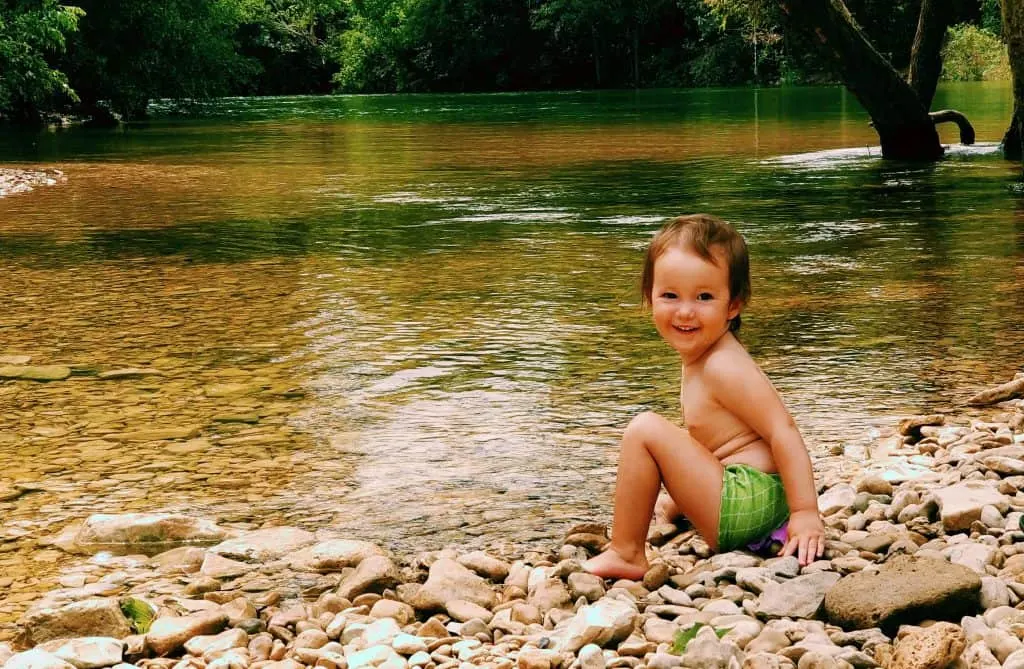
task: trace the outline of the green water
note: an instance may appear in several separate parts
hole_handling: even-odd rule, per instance
[[[642,247],[663,219],[684,212],[709,211],[735,222],[751,245],[755,296],[743,320],[742,338],[782,392],[813,450],[865,443],[907,413],[957,408],[970,393],[1013,376],[1024,340],[1024,211],[1016,166],[995,151],[1013,104],[1006,83],[942,86],[935,107],[957,107],[975,122],[980,143],[932,166],[882,163],[864,112],[841,88],[489,95],[234,99],[203,106],[198,119],[184,119],[165,107],[151,123],[114,130],[72,130],[0,137],[0,160],[64,169],[68,183],[0,200],[0,351],[26,353],[37,362],[72,362],[87,370],[62,384],[0,383],[0,453],[11,466],[0,479],[45,481],[52,489],[0,504],[8,523],[41,535],[96,510],[186,510],[247,527],[268,521],[334,527],[399,548],[544,539],[559,535],[571,520],[608,518],[617,435],[633,415],[647,408],[678,416],[678,364],[639,309],[636,290]],[[82,458],[83,445],[156,425],[195,425],[211,447],[200,456],[176,454],[160,441],[104,451],[110,457]],[[229,399],[210,398],[208,384],[255,379],[279,390]],[[89,373],[138,365],[162,370],[162,376],[101,383]],[[224,412],[257,414],[256,424],[222,422]],[[11,559],[29,560],[34,547],[21,538]]]

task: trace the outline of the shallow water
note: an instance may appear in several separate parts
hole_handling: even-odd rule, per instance
[[[666,216],[706,210],[733,220],[751,242],[755,297],[744,317],[742,338],[779,387],[813,450],[863,444],[904,414],[956,407],[972,392],[1013,375],[1024,339],[1024,213],[1015,165],[1002,160],[995,148],[1013,107],[1007,84],[963,84],[941,88],[935,106],[960,108],[975,122],[980,143],[932,166],[882,163],[864,113],[842,88],[496,95],[233,99],[206,106],[194,121],[166,114],[148,124],[115,131],[74,130],[0,137],[0,160],[64,169],[68,183],[0,200],[0,354],[31,354],[34,363],[72,363],[76,374],[62,383],[0,382],[0,483],[36,483],[43,488],[0,504],[0,577],[13,580],[0,604],[0,622],[8,620],[57,577],[68,558],[36,542],[91,513],[136,510],[187,511],[243,528],[275,523],[338,528],[404,552],[452,544],[546,543],[574,520],[608,518],[617,435],[633,415],[647,408],[678,416],[678,366],[637,305],[638,271],[644,242]],[[131,433],[161,427],[191,428],[196,440],[147,440]],[[102,381],[99,372],[140,367],[149,373]]]

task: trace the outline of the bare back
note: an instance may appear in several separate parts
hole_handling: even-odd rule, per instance
[[[686,426],[691,437],[705,447],[723,464],[746,464],[767,473],[776,473],[777,469],[770,447],[756,431],[714,399],[710,387],[714,381],[706,376],[707,363],[714,356],[714,365],[727,364],[739,370],[753,384],[770,383],[744,348],[730,332],[719,339],[708,353],[698,361],[684,368],[682,376],[681,405]]]

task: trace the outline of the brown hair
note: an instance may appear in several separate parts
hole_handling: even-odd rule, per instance
[[[739,300],[742,306],[747,304],[751,296],[748,250],[743,237],[727,222],[715,216],[704,214],[693,214],[675,218],[666,223],[656,234],[647,248],[641,280],[641,303],[646,308],[651,308],[653,299],[654,263],[671,246],[675,245],[692,250],[705,260],[718,264],[712,249],[721,249],[725,256],[729,273],[730,300]],[[742,321],[738,315],[730,321],[730,331],[737,331]]]

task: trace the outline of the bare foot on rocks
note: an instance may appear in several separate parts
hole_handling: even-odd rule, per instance
[[[642,551],[634,560],[628,560],[621,555],[613,548],[609,547],[601,554],[583,563],[582,566],[585,571],[603,578],[620,578],[641,582],[649,567],[646,557]]]

